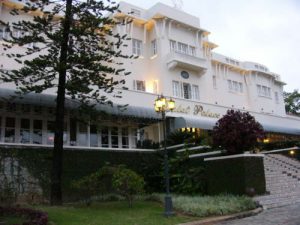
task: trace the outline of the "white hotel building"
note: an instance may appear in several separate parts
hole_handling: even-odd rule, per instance
[[[168,127],[169,132],[184,128],[188,130],[199,132],[212,129],[218,119],[224,115],[228,109],[233,109],[250,112],[263,126],[266,131],[274,136],[279,137],[291,135],[300,136],[300,118],[288,115],[285,111],[283,97],[283,88],[285,84],[279,75],[270,71],[266,66],[255,62],[245,62],[212,52],[218,46],[208,40],[209,32],[201,27],[199,18],[163,4],[159,3],[148,9],[144,9],[121,1],[120,6],[121,12],[113,15],[117,21],[128,20],[134,21],[126,26],[119,25],[113,28],[115,32],[128,35],[131,39],[128,43],[128,47],[123,49],[124,53],[137,55],[139,59],[130,59],[124,60],[124,67],[132,74],[126,77],[127,91],[123,91],[122,98],[112,100],[119,105],[130,104],[125,112],[114,108],[100,106],[97,108],[110,114],[103,117],[100,124],[84,124],[75,120],[68,109],[66,114],[65,135],[65,148],[94,149],[136,149],[138,140],[149,139],[158,142],[162,140],[162,128],[159,120],[160,116],[155,113],[153,104],[158,94],[163,94],[174,99],[176,103],[176,111],[167,113]],[[53,146],[53,117],[54,97],[53,92],[49,91],[42,94],[29,94],[22,99],[6,102],[14,92],[14,86],[10,84],[0,84],[1,109],[0,120],[0,146]],[[13,7],[19,6],[28,0],[5,0],[0,2],[0,20],[9,21],[13,19],[9,12]],[[2,69],[10,69],[15,68],[15,64],[6,57],[1,45],[0,50],[0,65]],[[0,43],[6,35],[5,27],[0,27]],[[30,19],[30,14],[18,16]],[[73,106],[67,103],[67,109]]]

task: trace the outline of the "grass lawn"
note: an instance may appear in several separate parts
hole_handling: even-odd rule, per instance
[[[7,222],[4,224],[8,225],[21,224],[24,222],[24,219],[22,218],[10,216],[5,216],[7,217],[0,217],[0,222],[3,221]]]
[[[161,204],[155,202],[145,201],[138,201],[134,202],[133,207],[129,209],[126,201],[118,201],[116,202],[112,202],[94,203],[91,207],[81,206],[44,207],[38,207],[42,210],[48,212],[50,221],[49,225],[173,225],[198,219],[197,217],[193,217],[182,215],[178,215],[168,218],[163,217],[163,208]]]

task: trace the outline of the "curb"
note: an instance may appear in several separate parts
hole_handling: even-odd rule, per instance
[[[206,225],[221,222],[229,220],[237,219],[241,219],[242,218],[256,215],[263,211],[263,209],[262,207],[258,207],[258,208],[248,211],[229,215],[214,217],[212,217],[196,221],[186,223],[178,224],[179,225]]]

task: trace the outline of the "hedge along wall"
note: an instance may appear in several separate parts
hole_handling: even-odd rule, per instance
[[[144,177],[146,184],[146,191],[150,192],[161,191],[162,187],[161,173],[162,167],[161,153],[155,152],[136,152],[108,150],[107,151],[69,150],[64,150],[63,175],[63,195],[65,200],[76,198],[76,193],[71,186],[71,182],[98,170],[107,163],[114,165],[118,165],[122,164],[135,171]],[[21,166],[27,168],[28,172],[35,178],[39,180],[39,183],[46,197],[49,197],[50,179],[50,175],[52,163],[51,159],[52,157],[52,150],[48,149],[0,149],[1,155],[12,156],[17,159]]]
[[[236,158],[227,158],[215,160],[206,161],[206,166],[207,188],[208,194],[213,194],[228,193],[241,195],[243,194],[247,194],[249,188],[254,188],[256,194],[262,194],[266,192],[265,176],[264,171],[263,157],[240,157]]]

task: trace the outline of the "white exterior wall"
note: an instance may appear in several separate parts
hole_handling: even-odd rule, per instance
[[[142,55],[137,59],[131,59],[123,60],[123,67],[132,73],[125,78],[128,91],[123,91],[122,98],[111,99],[116,103],[152,108],[158,93],[175,99],[178,108],[189,109],[184,112],[177,110],[177,114],[186,115],[193,115],[194,105],[202,105],[206,111],[222,116],[230,108],[248,111],[263,121],[275,121],[283,126],[287,124],[292,127],[300,125],[300,119],[286,116],[282,94],[284,84],[278,75],[271,72],[264,66],[257,63],[233,60],[239,64],[233,65],[226,56],[211,52],[214,47],[209,41],[207,32],[200,27],[200,20],[196,17],[160,3],[146,10],[121,1],[120,6],[122,13],[118,13],[118,19],[124,19],[133,18],[133,23],[126,26],[115,26],[114,32],[142,41]],[[172,81],[177,81],[199,86],[200,99],[187,99],[173,96]],[[176,53],[175,56],[170,50],[170,39],[179,42],[195,47],[195,56]],[[158,130],[159,125],[155,124],[146,129],[147,135],[156,140],[162,140],[162,132]],[[233,92],[228,89],[228,80],[243,83],[243,92]],[[257,85],[262,85],[270,88],[271,96],[267,97],[258,96]],[[16,18],[8,14],[9,8],[1,7],[0,20],[9,21]],[[146,92],[134,90],[134,80],[141,80],[146,82]],[[15,68],[16,65],[0,54],[0,59],[5,69]],[[132,40],[130,40],[127,47],[122,49],[124,54],[132,55]],[[157,40],[157,55],[152,55],[151,41]],[[179,74],[183,71],[189,72],[189,78],[185,79]],[[158,84],[157,94],[153,90],[154,81]],[[137,14],[126,15],[133,9],[137,10]],[[279,97],[278,103],[275,100],[274,92],[277,92]],[[20,19],[30,18],[30,15],[21,15]],[[214,88],[213,77],[215,77],[216,85]],[[0,86],[7,88],[7,83]],[[53,93],[52,89],[46,93]],[[20,47],[20,52],[25,49]],[[4,49],[0,49],[1,54]]]

